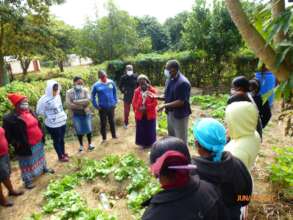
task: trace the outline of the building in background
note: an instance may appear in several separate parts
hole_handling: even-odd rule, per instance
[[[8,67],[7,67],[10,73],[14,75],[23,73],[23,70],[20,61],[15,58],[16,57],[10,56],[8,56],[4,58],[6,63]],[[39,60],[32,60],[28,68],[28,72],[39,72],[41,68]]]

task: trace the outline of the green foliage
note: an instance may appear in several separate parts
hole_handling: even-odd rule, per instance
[[[189,14],[189,12],[181,12],[174,17],[167,19],[164,25],[168,32],[170,36],[170,49],[177,50],[181,50],[183,49],[182,32],[184,30],[184,26],[188,18]]]
[[[125,11],[119,10],[113,2],[114,1],[109,1],[106,8],[108,15],[99,19],[93,21],[89,21],[87,25],[81,30],[79,42],[79,52],[83,55],[92,58],[96,63],[100,62],[104,62],[106,60],[118,59],[127,56],[134,55],[140,49],[144,51],[148,50],[149,46],[143,44],[149,44],[150,42],[145,39],[139,39],[136,29],[136,20],[132,17]]]
[[[207,1],[203,0],[196,0],[192,11],[185,25],[185,28],[183,32],[183,40],[186,48],[194,50],[204,50],[208,54],[208,58],[212,64],[209,70],[212,74],[211,78],[214,78],[213,85],[218,86],[220,82],[219,81],[223,76],[225,64],[229,59],[232,53],[237,51],[242,45],[241,37],[237,29],[232,21],[223,1],[213,1],[213,9],[209,8]]]
[[[148,37],[151,39],[152,45],[152,49],[155,51],[163,51],[168,49],[169,48],[170,40],[169,35],[166,28],[162,25],[160,24],[156,18],[148,16],[145,16],[141,18],[136,18],[138,22],[137,29],[138,33],[140,37]]]
[[[202,96],[195,96],[191,97],[191,103],[197,105],[198,105],[203,109],[210,109],[211,111],[211,116],[215,118],[222,119],[224,119],[225,113],[225,109],[227,104],[228,96],[229,95],[219,95],[217,96],[206,95]]]
[[[157,121],[158,125],[157,128],[157,132],[159,135],[166,136],[168,132],[168,128],[167,117],[166,112],[165,114],[164,112],[160,114],[158,118],[158,123]]]
[[[138,159],[133,154],[129,154],[121,157],[112,155],[106,157],[99,161],[87,159],[77,159],[76,164],[78,171],[72,174],[67,175],[62,178],[63,179],[51,181],[44,194],[46,201],[43,207],[43,213],[33,214],[30,219],[41,219],[42,215],[51,215],[58,216],[58,219],[64,220],[73,219],[88,219],[115,220],[116,218],[108,215],[98,209],[93,209],[87,208],[86,202],[74,189],[83,181],[92,181],[97,177],[104,179],[112,174],[115,180],[119,182],[128,181],[127,191],[128,205],[135,215],[141,216],[143,210],[142,209],[141,204],[160,190],[160,184],[153,178],[144,162]]]
[[[291,147],[275,147],[272,149],[276,152],[275,163],[272,163],[270,167],[271,176],[271,180],[276,183],[278,183],[286,187],[293,187],[293,165],[292,167],[293,161],[293,148]]]

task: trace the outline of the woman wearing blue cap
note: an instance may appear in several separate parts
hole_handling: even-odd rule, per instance
[[[244,164],[238,159],[228,152],[224,152],[223,150],[226,143],[226,131],[224,126],[216,120],[211,118],[205,118],[197,122],[193,127],[193,132],[197,149],[200,156],[192,158],[192,163],[197,166],[196,174],[200,176],[200,178],[209,182],[218,187],[222,195],[225,204],[230,212],[231,219],[235,220],[239,220],[241,215],[241,207],[248,204],[252,191],[252,180],[249,172]],[[242,199],[247,198],[249,199]]]

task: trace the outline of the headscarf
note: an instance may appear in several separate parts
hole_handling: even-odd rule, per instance
[[[226,143],[226,131],[224,126],[218,121],[212,118],[206,118],[199,120],[193,127],[193,133],[195,138],[203,148],[213,153],[213,162],[217,162],[221,161],[222,154],[224,147]]]
[[[8,98],[15,108],[22,100],[23,100],[27,98],[27,97],[20,94],[14,93],[10,93],[9,95],[8,93]]]
[[[140,74],[138,77],[137,81],[138,83],[141,79],[145,79],[148,83],[149,84],[151,84],[151,82],[147,76],[143,74]]]

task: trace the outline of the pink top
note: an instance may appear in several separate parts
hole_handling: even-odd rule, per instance
[[[4,156],[4,155],[8,154],[8,144],[7,140],[5,136],[5,131],[1,126],[0,128],[0,156]]]

